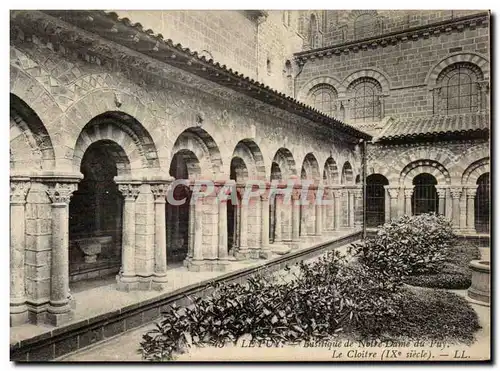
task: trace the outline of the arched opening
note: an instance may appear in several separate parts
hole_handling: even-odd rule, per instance
[[[300,212],[299,235],[315,235],[315,225],[316,215],[315,202],[316,192],[314,189],[310,189],[307,194],[307,205],[301,205]],[[320,180],[319,165],[315,157],[312,153],[308,153],[304,159],[301,170],[301,178],[303,185],[308,184],[318,185]]]
[[[384,224],[385,218],[385,190],[384,186],[389,184],[387,178],[379,174],[372,174],[366,178],[366,223],[367,227],[377,227]]]
[[[269,239],[270,243],[274,243],[276,235],[276,214],[277,210],[276,205],[276,197],[275,193],[271,193],[269,201],[269,211],[270,215],[269,220],[270,220],[269,231]],[[270,178],[271,182],[276,181],[282,181],[282,176],[280,166],[274,161],[271,166],[271,176]]]
[[[228,248],[234,251],[239,245],[239,239],[238,241],[240,223],[238,222],[240,201],[239,195],[236,191],[236,196],[238,197],[238,201],[235,205],[233,202],[234,198],[229,196],[227,203],[227,219],[228,241]],[[248,178],[248,170],[244,161],[244,160],[239,157],[233,157],[230,166],[230,179],[235,181],[237,185],[243,185]]]
[[[315,48],[316,46],[316,32],[318,27],[317,26],[317,22],[315,14],[311,14],[310,16],[309,29],[309,44],[311,48]]]
[[[188,254],[190,205],[192,191],[188,185],[184,184],[179,184],[173,189],[172,196],[176,201],[187,200],[182,203],[178,202],[174,203],[166,202],[167,246],[167,257],[168,265],[175,267],[180,265],[186,258]],[[181,150],[174,154],[170,165],[169,174],[177,180],[185,179],[187,182],[190,172],[199,173],[199,164],[194,153],[188,150]]]
[[[475,198],[475,227],[477,232],[482,233],[490,233],[490,173],[483,173],[477,180],[477,184],[478,186]]]
[[[341,184],[352,184],[354,179],[353,174],[353,172],[351,164],[349,162],[345,162],[342,169],[341,180]]]
[[[428,213],[432,212],[437,213],[438,211],[438,200],[436,188],[437,182],[436,178],[430,174],[426,173],[423,173],[416,176],[413,180],[414,190],[412,196],[412,211],[413,215],[419,215],[424,213]]]
[[[120,169],[130,168],[129,160],[121,146],[110,140],[99,140],[88,147],[83,155],[80,167],[83,178],[78,185],[78,189],[74,192],[69,205],[69,264],[70,282],[81,281],[91,277],[102,278],[113,276],[119,271],[121,263],[122,223],[123,198],[114,179]]]

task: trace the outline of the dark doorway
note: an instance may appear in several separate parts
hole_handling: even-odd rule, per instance
[[[430,213],[432,212],[437,213],[438,209],[438,200],[437,193],[436,189],[437,181],[435,177],[426,173],[417,175],[413,180],[414,190],[412,197],[412,209],[413,215],[419,215],[425,213]]]
[[[389,184],[387,178],[379,174],[372,174],[366,178],[366,221],[367,227],[377,227],[385,223],[385,194],[386,192],[384,186]]]
[[[475,198],[475,227],[477,232],[482,233],[490,233],[490,179],[489,173],[485,173],[480,176],[477,181],[478,186]]]

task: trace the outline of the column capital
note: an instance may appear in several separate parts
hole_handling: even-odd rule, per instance
[[[404,190],[404,194],[405,198],[411,198],[413,194],[414,190],[413,186],[412,188],[405,188]]]
[[[394,186],[384,185],[384,187],[387,191],[389,195],[390,198],[393,199],[398,198],[400,190],[399,186]]]
[[[265,201],[269,201],[269,193],[267,192],[265,193],[260,195],[260,200],[264,202]]]
[[[31,185],[29,178],[10,178],[10,203],[15,204],[24,204],[26,201],[26,197]]]
[[[450,189],[451,195],[453,199],[457,199],[460,198],[462,192],[462,188],[460,187],[451,187]]]
[[[446,191],[449,187],[446,185],[435,185],[438,196],[438,198],[445,198],[446,196]]]
[[[476,185],[469,185],[465,187],[466,189],[467,198],[474,198],[476,195],[478,186]]]
[[[150,184],[151,188],[151,191],[154,197],[155,201],[165,201],[165,198],[167,194],[170,189],[170,184],[166,182],[162,183],[152,183]]]
[[[140,187],[141,183],[137,182],[138,183],[129,182],[131,183],[119,183],[118,186],[119,191],[120,191],[125,199],[125,200],[134,201],[138,196],[140,191]]]
[[[65,182],[52,182],[47,184],[47,189],[46,191],[53,204],[63,204],[61,203],[69,204],[71,196],[72,196],[73,192],[77,190],[77,183],[71,182],[73,183]]]

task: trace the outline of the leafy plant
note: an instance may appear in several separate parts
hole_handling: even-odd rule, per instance
[[[375,236],[361,242],[352,244],[349,251],[364,264],[371,267],[389,277],[400,279],[406,276],[433,272],[437,272],[441,264],[446,261],[446,254],[447,250],[454,240],[454,235],[450,222],[444,217],[432,213],[415,216],[404,216],[383,225]]]

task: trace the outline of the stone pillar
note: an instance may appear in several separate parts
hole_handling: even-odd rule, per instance
[[[126,291],[139,288],[135,271],[135,251],[136,247],[135,240],[135,229],[136,222],[135,217],[136,205],[135,203],[140,191],[140,183],[135,182],[118,184],[118,187],[124,198],[122,235],[122,265],[121,270],[117,278],[117,288],[120,290]]]
[[[51,264],[51,286],[49,306],[47,312],[47,321],[54,326],[58,326],[72,319],[72,314],[70,304],[69,281],[69,204],[71,195],[77,188],[77,182],[58,182],[48,183],[47,189],[47,193],[52,202],[52,241]]]
[[[292,237],[293,247],[298,247],[297,245],[300,240],[300,207],[301,209],[300,200],[300,189],[294,189],[291,196],[292,202]]]
[[[444,216],[445,214],[445,206],[446,192],[446,188],[448,187],[441,185],[437,185],[436,188],[437,193],[438,197],[438,214]]]
[[[323,196],[324,190],[321,186],[316,189],[315,202],[315,236],[321,236],[322,234],[322,222]]]
[[[260,257],[266,259],[267,259],[271,256],[271,252],[269,244],[269,227],[270,229],[269,220],[269,193],[266,192],[260,196],[261,205],[261,246]]]
[[[228,195],[223,187],[219,187],[217,194],[218,210],[218,266],[217,270],[224,271],[229,263],[228,246],[228,234],[227,229],[228,225],[227,214],[227,207]]]
[[[466,209],[467,207],[466,226],[466,231],[469,233],[476,233],[475,224],[475,198],[477,191],[477,185],[471,185],[466,188],[466,194],[467,202]]]
[[[204,256],[203,253],[203,226],[202,222],[203,216],[203,208],[202,199],[193,194],[191,201],[193,209],[192,215],[193,219],[192,233],[192,258],[188,261],[187,268],[191,271],[199,271],[202,269]]]
[[[396,219],[399,215],[399,209],[398,205],[399,193],[400,190],[399,187],[385,185],[384,188],[385,188],[390,199],[390,209],[388,210],[390,217],[389,221],[393,219]]]
[[[154,198],[155,222],[154,272],[152,288],[161,290],[166,286],[167,280],[167,248],[166,225],[165,216],[166,202],[165,198],[168,191],[168,184],[162,183],[157,184],[152,184],[151,188]]]
[[[350,188],[347,192],[348,200],[348,225],[349,229],[354,227],[355,219],[355,206],[354,199],[355,201],[354,194],[354,189]]]
[[[391,199],[389,195],[389,193],[386,187],[388,187],[389,186],[384,186],[384,222],[386,223],[390,222],[391,218],[391,210],[390,212],[391,206]]]
[[[462,191],[463,190],[459,187],[454,187],[450,189],[451,193],[452,201],[452,225],[454,229],[459,229],[460,227],[460,198]]]
[[[414,189],[413,187],[409,188],[405,188],[404,191],[404,196],[405,204],[404,202],[405,208],[405,215],[410,216],[412,215],[412,197]]]
[[[282,216],[281,218],[282,207],[283,195],[278,193],[276,194],[275,195],[275,222],[274,235],[275,233],[274,239],[274,243],[281,243],[282,241]]]
[[[25,284],[25,223],[25,211],[26,197],[30,187],[29,177],[16,177],[16,179],[11,178],[10,183],[10,326],[16,326],[28,322],[28,311],[26,303]]]
[[[334,230],[337,231],[341,228],[341,190],[337,188],[333,189],[332,188],[332,192],[334,201],[334,216],[333,214],[334,220]]]
[[[358,186],[353,190],[354,194],[354,214],[355,212],[354,227],[357,228],[362,228],[363,224],[363,200],[362,198],[363,194],[363,190],[362,188]]]
[[[249,205],[248,204],[249,200],[243,200],[244,188],[240,188],[239,191],[241,195],[239,205],[239,242],[235,257],[240,260],[245,260],[249,258],[250,253],[248,245],[248,209]]]
[[[191,198],[190,200],[189,209],[188,232],[188,251],[187,256],[183,263],[183,264],[186,268],[193,257],[194,247],[194,240],[195,214],[195,205]]]

